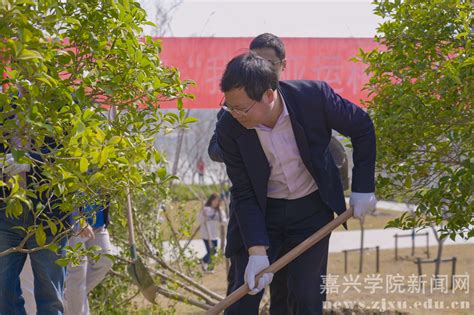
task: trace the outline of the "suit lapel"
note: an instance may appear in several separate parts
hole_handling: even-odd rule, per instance
[[[253,187],[260,205],[264,211],[266,207],[266,201],[268,181],[270,174],[270,169],[269,164],[255,130],[246,130],[242,135],[237,138],[237,142],[245,164]]]
[[[313,177],[316,178],[314,170],[312,166],[310,152],[308,142],[303,128],[299,122],[297,121],[295,113],[292,107],[292,104],[289,98],[285,95],[284,91],[283,91],[280,86],[279,90],[284,100],[289,114],[292,127],[297,145],[303,162]]]

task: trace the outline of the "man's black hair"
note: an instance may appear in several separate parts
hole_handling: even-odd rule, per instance
[[[281,39],[277,36],[270,33],[263,33],[254,38],[250,44],[250,49],[252,50],[265,48],[269,48],[274,50],[277,56],[280,60],[284,60],[285,58],[285,48],[284,44]]]
[[[253,51],[248,52],[234,57],[227,65],[224,73],[221,79],[220,87],[222,92],[227,92],[233,89],[239,88],[243,88],[248,96],[255,101],[260,101],[265,91],[269,89],[275,90],[278,85],[278,77],[271,63],[265,59],[259,56]]]

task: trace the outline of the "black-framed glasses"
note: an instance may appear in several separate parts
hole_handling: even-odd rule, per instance
[[[267,61],[269,61],[273,66],[277,66],[283,63],[284,59],[282,60],[278,59],[280,60],[273,60],[267,59]]]
[[[239,116],[244,116],[248,114],[248,113],[254,106],[257,102],[258,101],[254,101],[253,104],[250,105],[246,108],[242,110],[238,109],[236,109],[232,106],[226,103],[225,98],[224,96],[221,100],[220,105],[224,110],[232,114]]]

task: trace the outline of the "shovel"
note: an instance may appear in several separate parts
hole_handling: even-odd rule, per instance
[[[292,261],[317,243],[340,225],[347,221],[353,215],[353,209],[350,208],[309,237],[293,249],[262,271],[256,275],[256,283],[258,283],[259,278],[265,273],[276,273]],[[210,309],[206,313],[206,315],[217,315],[242,298],[250,291],[248,285],[245,283],[240,287]]]
[[[142,261],[137,255],[135,242],[132,209],[131,198],[129,189],[127,187],[127,218],[128,224],[129,242],[131,258],[132,260],[127,267],[127,270],[132,279],[134,284],[138,286],[139,289],[145,298],[151,303],[155,303],[155,299],[157,294],[158,289],[154,283],[154,281]]]

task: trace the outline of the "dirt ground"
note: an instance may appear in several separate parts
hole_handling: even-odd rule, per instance
[[[411,249],[399,249],[400,260],[394,261],[394,250],[386,250],[380,251],[380,274],[375,275],[375,252],[371,251],[364,254],[364,272],[359,275],[359,256],[358,252],[349,253],[348,274],[344,274],[344,257],[342,253],[333,253],[329,255],[327,314],[419,314],[423,315],[450,314],[474,314],[474,280],[474,245],[444,246],[443,258],[457,257],[456,273],[457,277],[454,292],[450,287],[451,263],[443,263],[440,274],[439,287],[433,289],[430,284],[434,270],[434,264],[422,264],[422,274],[427,282],[424,286],[424,292],[413,285],[413,281],[418,279],[417,265],[414,263],[415,257],[426,258],[423,248],[416,248],[415,256],[411,257]],[[205,274],[201,280],[202,284],[208,288],[224,296],[226,289],[226,273],[225,261],[216,266],[215,274]],[[365,229],[381,229],[385,227],[388,221],[400,216],[402,212],[378,209],[375,215],[367,216],[364,225]],[[179,303],[173,303],[175,308],[175,314],[204,314],[199,308]],[[185,207],[188,217],[196,214],[200,207],[198,202],[192,201]],[[174,226],[179,226],[180,217],[184,215],[170,206],[170,216]],[[348,222],[349,230],[360,230],[360,222],[351,218]],[[437,247],[430,247],[431,259],[436,252]],[[167,300],[162,299],[160,303],[166,310]],[[468,282],[467,289],[455,288],[462,285]],[[343,227],[339,227],[336,231],[343,231]]]
[[[474,245],[455,245],[453,246],[445,246],[443,257],[457,256],[456,276],[457,274],[456,285],[452,290],[446,280],[450,280],[451,270],[451,263],[442,264],[438,289],[430,284],[430,280],[434,271],[434,265],[423,265],[422,271],[427,281],[425,285],[420,287],[412,285],[413,279],[417,279],[417,267],[411,254],[411,249],[403,249],[399,251],[400,259],[395,262],[393,250],[380,251],[380,274],[375,276],[375,252],[367,252],[364,256],[364,270],[363,274],[358,274],[359,253],[349,253],[348,274],[344,274],[344,257],[342,253],[330,254],[327,284],[328,304],[332,303],[336,310],[343,308],[360,309],[355,303],[365,307],[364,312],[347,312],[335,311],[334,314],[397,314],[396,310],[404,314],[431,315],[440,314],[474,314],[474,258]],[[208,288],[224,296],[226,288],[225,263],[217,265],[215,274],[205,274],[201,282]],[[198,308],[179,304],[176,308],[176,314],[198,314],[203,313]],[[426,258],[422,248],[416,248],[415,257]],[[430,253],[435,253],[437,247],[430,247]]]

